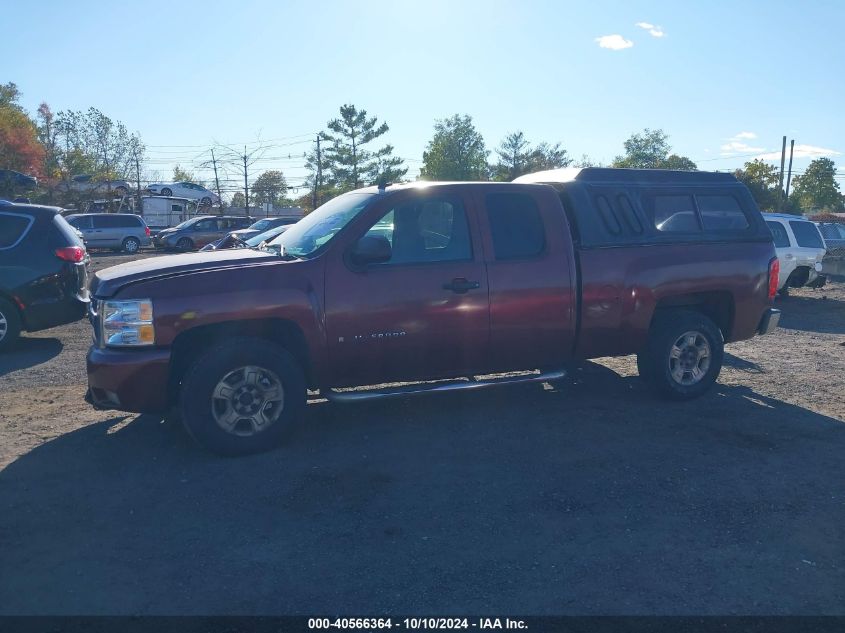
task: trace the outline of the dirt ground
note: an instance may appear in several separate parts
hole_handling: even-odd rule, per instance
[[[839,280],[820,290],[799,290],[778,302],[784,313],[777,333],[728,346],[727,364],[713,392],[696,402],[670,403],[655,400],[639,381],[632,357],[591,362],[565,382],[352,405],[312,402],[303,428],[286,447],[267,454],[235,460],[216,459],[197,449],[178,426],[152,417],[93,411],[85,402],[85,355],[91,335],[87,321],[25,336],[17,350],[0,359],[0,614],[572,614],[845,614],[845,491],[842,468],[845,451],[845,283]],[[95,270],[128,259],[123,256],[97,256]]]

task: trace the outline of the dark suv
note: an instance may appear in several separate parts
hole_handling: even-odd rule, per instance
[[[181,251],[193,251],[218,240],[233,231],[247,228],[254,222],[253,218],[246,216],[198,216],[183,222],[175,227],[164,230],[157,234],[152,243],[158,249],[175,249]]]
[[[0,351],[7,349],[13,344],[22,330],[31,331],[41,330],[77,320],[85,315],[89,301],[87,286],[87,252],[76,232],[61,215],[59,208],[17,204],[0,201]]]

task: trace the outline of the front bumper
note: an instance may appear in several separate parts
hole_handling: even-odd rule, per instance
[[[117,410],[142,413],[165,413],[168,405],[168,382],[170,363],[170,349],[133,349],[121,350],[91,346],[86,359],[89,388],[85,399],[96,408]]]
[[[768,334],[775,330],[778,326],[781,314],[781,310],[773,308],[768,308],[764,313],[757,330],[758,334]]]

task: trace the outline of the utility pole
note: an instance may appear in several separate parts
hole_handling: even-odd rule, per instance
[[[249,201],[248,178],[248,156],[246,150],[246,146],[244,146],[243,162],[244,168],[244,179],[245,201],[245,216],[249,216]]]
[[[779,199],[778,202],[778,211],[782,210],[783,204],[783,194],[784,174],[785,158],[787,137],[783,135],[782,148],[782,152],[780,170],[778,190]]]
[[[321,183],[321,161],[320,134],[318,133],[316,137],[316,146],[317,168],[315,178],[314,189],[312,199],[312,210],[317,208],[319,197],[319,190]]]
[[[222,196],[220,188],[218,174],[217,165],[213,147],[211,150],[213,168],[215,177],[215,183],[221,209],[222,214]]]
[[[137,153],[137,149],[133,152],[134,156],[134,160],[136,169],[137,195],[138,210],[143,211],[141,208],[141,189],[140,174],[139,161]]]
[[[786,183],[785,198],[788,203],[788,201],[790,188],[792,168],[793,158],[793,154],[795,141],[796,140],[792,139],[790,145],[790,154],[789,159],[788,174]]]

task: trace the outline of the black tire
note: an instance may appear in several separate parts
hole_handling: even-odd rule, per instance
[[[20,316],[16,307],[7,300],[0,298],[0,352],[6,351],[12,348],[17,341],[21,331],[21,325]]]
[[[641,376],[653,389],[666,398],[677,400],[686,400],[701,396],[714,384],[721,370],[724,354],[724,345],[722,333],[712,320],[698,312],[690,310],[673,310],[656,316],[651,328],[646,348],[637,357],[637,364]],[[675,354],[679,358],[673,358],[673,349]]]
[[[284,441],[303,417],[307,401],[306,382],[302,368],[292,355],[283,348],[263,339],[240,337],[216,345],[196,359],[187,371],[182,382],[178,408],[182,423],[192,437],[204,448],[223,456],[234,456],[261,452],[274,448]],[[262,398],[259,404],[253,404],[253,396],[249,394],[247,406],[259,407],[254,411],[249,409],[244,415],[253,417],[238,420],[230,431],[218,419],[242,415],[235,408],[244,405],[237,393],[242,389],[249,391],[250,387],[244,383],[237,386],[237,377],[244,367],[257,368],[264,373],[254,378],[252,384],[260,386],[266,375],[269,384],[274,385],[278,382],[281,386],[281,405]],[[267,410],[274,418],[266,427],[255,430],[255,425],[250,423],[253,418],[262,417]],[[233,392],[229,400],[220,397],[220,388]],[[227,382],[232,375],[236,376],[235,382]],[[248,430],[253,434],[242,434]]]
[[[123,251],[129,254],[135,254],[139,252],[141,246],[140,239],[133,237],[128,237],[123,240],[122,247]]]
[[[202,198],[200,202],[201,206],[211,206],[212,202],[211,198],[206,196]]]
[[[190,238],[186,237],[182,237],[177,241],[176,246],[177,250],[184,252],[190,251],[194,250],[194,243]]]
[[[161,195],[167,197],[173,196],[172,195],[172,190],[169,188],[163,188],[161,191]]]

